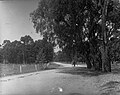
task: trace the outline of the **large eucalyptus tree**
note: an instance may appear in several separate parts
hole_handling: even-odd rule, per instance
[[[111,0],[41,0],[38,5],[38,8],[30,14],[32,21],[37,32],[42,33],[40,34],[49,41],[56,45],[59,45],[60,48],[65,51],[74,58],[74,56],[77,56],[81,54],[85,57],[87,66],[89,69],[93,67],[98,70],[109,71],[111,71],[110,58],[110,48],[108,48],[110,45],[113,35],[119,35],[116,30],[120,28],[120,9],[119,4]],[[114,37],[118,37],[116,36],[114,36]]]

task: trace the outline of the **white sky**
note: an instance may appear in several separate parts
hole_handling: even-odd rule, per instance
[[[30,16],[29,15],[32,11],[36,9],[38,4],[39,0],[7,0],[3,1],[0,1],[0,45],[3,41],[3,40],[7,39],[12,41],[16,40],[20,40],[20,37],[26,35],[30,35],[35,41],[35,39],[39,39],[40,37],[40,35],[36,33],[32,23],[30,20]]]

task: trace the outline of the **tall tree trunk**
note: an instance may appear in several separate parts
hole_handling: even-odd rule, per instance
[[[102,64],[101,53],[99,55],[99,69],[101,72],[102,68]]]
[[[86,59],[86,64],[88,69],[91,69],[92,67],[92,65],[90,61],[89,56],[87,53],[85,57]]]
[[[102,71],[104,72],[108,71],[106,70],[107,58],[107,54],[105,53],[107,53],[105,49],[106,48],[102,46],[101,49],[101,53],[102,65]]]
[[[109,56],[107,46],[104,47],[101,47],[101,51],[102,65],[102,71],[104,72],[108,72],[106,71],[111,72],[111,64],[108,54]]]
[[[109,0],[105,0],[104,3],[103,9],[102,12],[102,29],[103,39],[103,43],[101,48],[101,52],[102,64],[102,71],[107,72],[105,71],[110,71],[111,69],[111,65],[109,61],[108,54],[107,43],[107,39],[106,26],[106,21],[105,17],[107,14],[107,8]]]
[[[108,52],[107,50],[108,57],[107,55],[108,59],[107,57],[108,61],[108,71],[111,72],[111,61],[112,61],[110,57],[109,50],[107,48]]]

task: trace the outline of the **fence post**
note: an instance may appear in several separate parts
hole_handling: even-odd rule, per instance
[[[35,69],[37,72],[37,64],[35,64]]]
[[[20,65],[20,73],[22,73],[22,65]]]

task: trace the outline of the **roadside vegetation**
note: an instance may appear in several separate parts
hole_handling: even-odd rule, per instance
[[[16,41],[11,42],[8,40],[4,40],[4,41],[1,46],[0,51],[0,61],[1,63],[10,64],[39,64],[51,62],[53,59],[54,52],[53,49],[53,45],[51,43],[44,39],[40,40],[36,40],[35,43],[32,38],[28,35],[27,35],[23,37],[21,37],[20,41],[14,40]]]
[[[60,65],[55,64],[51,62],[50,64],[49,62],[49,66],[46,67],[48,68],[42,68],[44,67],[40,65],[42,64],[0,64],[0,77],[2,77],[14,75],[22,74],[36,72],[46,70],[56,69],[60,67]]]
[[[20,38],[20,41],[14,40],[16,41],[11,42],[8,40],[4,40],[1,46],[0,47],[0,76],[4,76],[16,74],[19,74],[31,72],[42,70],[49,69],[48,67],[48,63],[52,61],[53,61],[54,52],[53,48],[54,49],[52,44],[45,39],[33,41],[33,40],[29,35],[25,35],[25,36]]]
[[[41,0],[38,5],[37,9],[30,14],[31,18],[37,33],[41,33],[43,36],[45,38],[56,46],[60,46],[58,47],[61,48],[62,52],[70,58],[66,59],[67,60],[72,60],[76,61],[77,59],[82,58],[85,62],[87,64],[87,68],[90,69],[94,68],[95,70],[96,71],[111,72],[111,64],[115,62],[112,61],[119,61],[120,59],[120,11],[120,7],[119,0]]]

